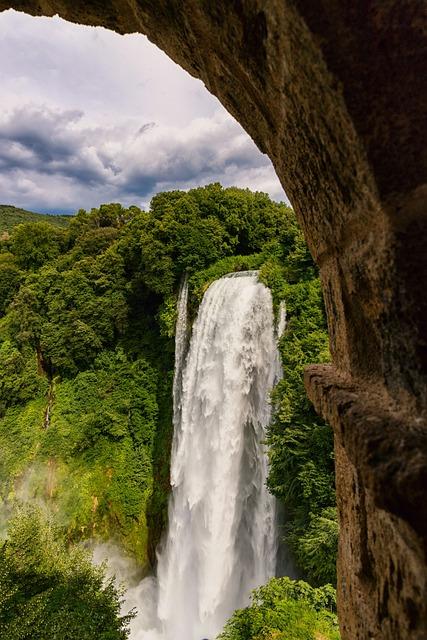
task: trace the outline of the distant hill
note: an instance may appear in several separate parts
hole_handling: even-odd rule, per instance
[[[69,223],[71,216],[63,215],[54,215],[35,213],[9,205],[0,205],[0,234],[10,230],[15,226],[22,223],[44,221],[58,227],[66,227]]]

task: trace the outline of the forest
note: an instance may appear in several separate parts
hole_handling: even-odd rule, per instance
[[[261,193],[213,184],[186,192],[173,191],[156,194],[147,211],[114,203],[83,211],[55,225],[46,219],[11,220],[0,239],[0,626],[4,640],[50,639],[117,640],[128,637],[128,624],[133,614],[121,614],[122,590],[104,575],[105,567],[94,567],[89,560],[92,541],[114,541],[138,563],[142,576],[155,568],[155,550],[167,524],[170,452],[172,435],[172,391],[177,293],[184,274],[188,276],[192,319],[205,291],[213,281],[229,272],[258,269],[260,280],[271,289],[276,315],[283,300],[286,304],[287,324],[279,345],[284,375],[272,393],[273,417],[266,441],[270,465],[268,489],[280,502],[284,515],[280,534],[294,561],[296,579],[279,577],[254,592],[250,606],[235,613],[220,636],[222,640],[309,640],[313,638],[338,638],[335,597],[338,527],[335,502],[333,440],[329,426],[315,413],[302,386],[304,365],[329,360],[328,337],[319,277],[292,209]]]

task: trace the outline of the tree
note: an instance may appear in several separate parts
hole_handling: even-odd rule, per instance
[[[89,366],[102,348],[112,344],[115,338],[125,327],[128,310],[126,298],[126,286],[123,261],[120,255],[111,248],[98,256],[85,258],[73,264],[69,269],[59,270],[54,262],[45,265],[35,273],[31,273],[21,287],[12,304],[8,320],[9,329],[16,340],[23,348],[28,344],[37,351],[41,365],[49,373],[70,376]]]
[[[75,547],[67,548],[62,533],[52,524],[52,519],[39,508],[27,507],[18,510],[9,523],[8,538],[0,544],[0,623],[2,640],[97,640],[124,640],[129,636],[128,624],[134,613],[121,616],[122,593],[115,587],[112,579],[106,581],[103,567],[96,567],[91,564],[90,557],[83,549]]]
[[[336,560],[338,545],[338,541],[339,525],[338,525],[336,508],[330,507],[322,510],[319,514],[311,516],[310,523],[304,535],[299,538],[298,545],[299,552],[298,557],[299,563],[305,570],[307,574],[312,576],[317,581],[335,583],[336,579]]]
[[[23,274],[16,262],[15,257],[10,253],[6,252],[4,253],[0,253],[0,317],[6,312],[7,308],[19,287]]]
[[[0,417],[2,417],[8,407],[18,404],[27,402],[36,396],[46,391],[46,381],[37,372],[37,366],[36,359],[33,353],[22,353],[8,340],[4,340],[0,345]]]
[[[61,230],[46,222],[31,222],[17,225],[13,230],[11,238],[11,250],[15,257],[18,265],[22,268],[31,270],[39,268],[46,262],[50,261],[58,257],[65,244],[66,235],[65,231]]]

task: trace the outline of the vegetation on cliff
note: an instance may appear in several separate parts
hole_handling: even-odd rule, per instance
[[[314,412],[305,395],[302,379],[303,365],[328,359],[327,335],[318,276],[291,209],[261,194],[215,184],[186,192],[174,191],[155,195],[148,212],[111,203],[89,212],[82,210],[62,229],[44,221],[19,224],[0,243],[0,495],[4,505],[36,498],[48,503],[68,543],[88,538],[115,539],[148,571],[165,521],[169,486],[169,463],[172,428],[171,394],[177,290],[184,272],[189,275],[191,312],[193,316],[209,283],[230,271],[260,269],[260,277],[272,290],[276,312],[282,299],[286,300],[287,328],[279,343],[285,376],[274,392],[275,416],[268,435],[270,462],[269,488],[285,506],[286,524],[283,534],[303,575],[314,585],[335,582],[336,524],[331,430]]]
[[[282,253],[264,263],[261,269],[260,277],[271,289],[276,305],[282,300],[286,301],[287,324],[279,344],[284,374],[273,394],[275,409],[267,440],[270,459],[269,489],[284,504],[286,512],[285,538],[303,574],[314,586],[327,583],[336,584],[336,559],[338,536],[338,526],[335,502],[333,448],[333,438],[331,429],[315,412],[307,397],[303,383],[303,371],[306,364],[324,362],[329,360],[328,338],[320,282],[300,229],[294,224],[288,240],[280,246]]]
[[[339,640],[338,621],[335,613],[336,607],[335,590],[329,585],[318,588],[313,588],[304,581],[295,581],[285,578],[274,578],[266,584],[253,592],[250,606],[235,612],[220,635],[218,640],[312,640],[316,639],[331,640]]]

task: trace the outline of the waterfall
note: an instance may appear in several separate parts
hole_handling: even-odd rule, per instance
[[[258,281],[257,271],[226,276],[214,282],[206,291],[195,322],[186,358],[187,315],[186,310],[187,286],[184,282],[179,295],[176,337],[176,363],[174,383],[174,434],[171,465],[172,493],[169,506],[169,531],[158,556],[156,595],[157,630],[140,636],[145,639],[154,637],[164,640],[198,640],[215,638],[234,610],[247,604],[251,590],[267,581],[275,573],[277,546],[275,501],[266,489],[267,461],[263,441],[271,415],[269,393],[281,374],[270,291]]]
[[[181,413],[181,400],[182,372],[187,344],[187,314],[188,292],[188,277],[185,275],[181,284],[178,298],[177,309],[177,316],[175,332],[175,359],[173,387],[173,415],[174,431],[176,432],[179,428]]]

